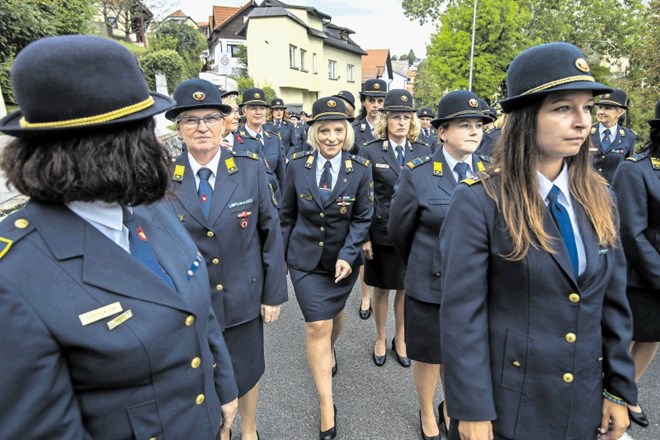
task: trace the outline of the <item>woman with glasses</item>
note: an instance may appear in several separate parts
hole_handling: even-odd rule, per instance
[[[171,183],[176,195],[172,202],[176,214],[199,248],[208,266],[210,291],[215,311],[224,331],[224,336],[231,356],[239,392],[238,406],[242,421],[242,439],[257,440],[256,413],[260,378],[265,369],[263,323],[270,323],[278,319],[281,306],[287,299],[287,290],[281,232],[274,196],[268,186],[264,163],[256,154],[246,150],[220,148],[225,130],[225,115],[232,112],[231,106],[221,103],[221,94],[213,84],[205,80],[196,79],[186,81],[177,86],[174,95],[177,105],[165,114],[168,119],[175,121],[178,131],[188,149],[177,158],[171,177]]]

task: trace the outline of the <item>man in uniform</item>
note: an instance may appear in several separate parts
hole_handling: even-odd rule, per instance
[[[373,130],[377,115],[384,104],[384,99],[387,93],[387,83],[381,79],[368,79],[364,84],[360,95],[360,99],[362,107],[357,120],[352,124],[355,132],[355,143],[350,153],[357,154],[362,147],[375,139],[373,135]]]
[[[429,147],[431,153],[435,152],[437,143],[439,143],[437,129],[431,126],[431,121],[433,118],[433,109],[426,107],[418,111],[418,117],[420,121],[421,129],[418,141],[425,144]]]
[[[596,103],[598,123],[591,128],[592,155],[594,167],[611,183],[617,167],[623,160],[633,154],[636,141],[636,136],[633,131],[618,124],[618,120],[627,107],[627,96],[624,90],[616,89],[611,93],[605,94],[600,101]]]

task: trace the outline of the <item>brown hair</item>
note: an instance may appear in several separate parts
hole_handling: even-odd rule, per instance
[[[168,162],[164,148],[155,134],[153,118],[149,118],[133,123],[105,129],[69,132],[60,134],[16,139],[7,145],[0,159],[0,168],[5,172],[8,184],[12,185],[21,193],[44,202],[62,204],[77,201],[89,202],[100,201],[132,206],[155,202],[166,194],[168,183]]]
[[[524,259],[530,246],[552,253],[551,242],[557,239],[547,233],[542,225],[546,209],[545,203],[539,195],[539,185],[535,167],[542,154],[536,140],[538,112],[544,100],[540,99],[530,105],[514,110],[506,116],[506,122],[503,127],[502,134],[494,148],[491,169],[495,170],[496,177],[483,180],[484,188],[488,196],[494,200],[505,221],[514,246],[512,252],[504,257],[515,261]],[[582,206],[602,245],[615,247],[617,239],[616,213],[612,197],[609,193],[606,182],[592,167],[589,153],[590,137],[580,147],[577,155],[566,158],[569,169],[569,182],[572,198]]]

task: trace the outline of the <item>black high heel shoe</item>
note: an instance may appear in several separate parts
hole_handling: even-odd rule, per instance
[[[371,315],[372,311],[372,307],[370,305],[369,308],[367,310],[359,309],[359,315],[362,320],[368,320]]]
[[[411,362],[409,358],[408,357],[400,356],[396,350],[395,342],[395,338],[393,338],[392,341],[392,350],[396,356],[398,361],[403,367],[407,368],[411,366]]]
[[[438,410],[439,416],[438,425],[440,432],[440,438],[447,438],[448,436],[448,427],[446,423],[445,422],[444,413],[443,408],[444,410],[444,399],[438,406]]]
[[[332,440],[336,438],[337,434],[337,421],[336,423],[337,410],[336,406],[333,405],[334,415],[334,426],[328,430],[324,431],[320,431],[319,435],[319,439],[322,440]]]
[[[421,435],[422,440],[441,440],[441,439],[440,435],[434,436],[427,436],[424,432],[422,421],[421,410],[419,412],[420,429]]]
[[[639,406],[640,410],[640,412],[632,412],[628,406],[628,413],[630,421],[631,421],[642,427],[646,427],[649,425],[649,421],[641,406]]]

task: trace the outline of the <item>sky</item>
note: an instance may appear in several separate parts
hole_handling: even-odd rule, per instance
[[[332,17],[331,22],[336,25],[348,28],[356,32],[352,36],[353,40],[365,50],[374,49],[390,49],[391,56],[407,54],[411,48],[418,58],[424,58],[426,54],[426,46],[430,41],[430,36],[435,30],[435,25],[429,24],[421,25],[417,22],[410,21],[404,15],[400,0],[281,0],[286,4],[312,6],[318,10]],[[207,22],[213,6],[242,6],[247,0],[179,0],[168,2],[174,5],[172,11],[178,8],[182,10],[196,21]],[[263,0],[257,0],[258,4]]]

